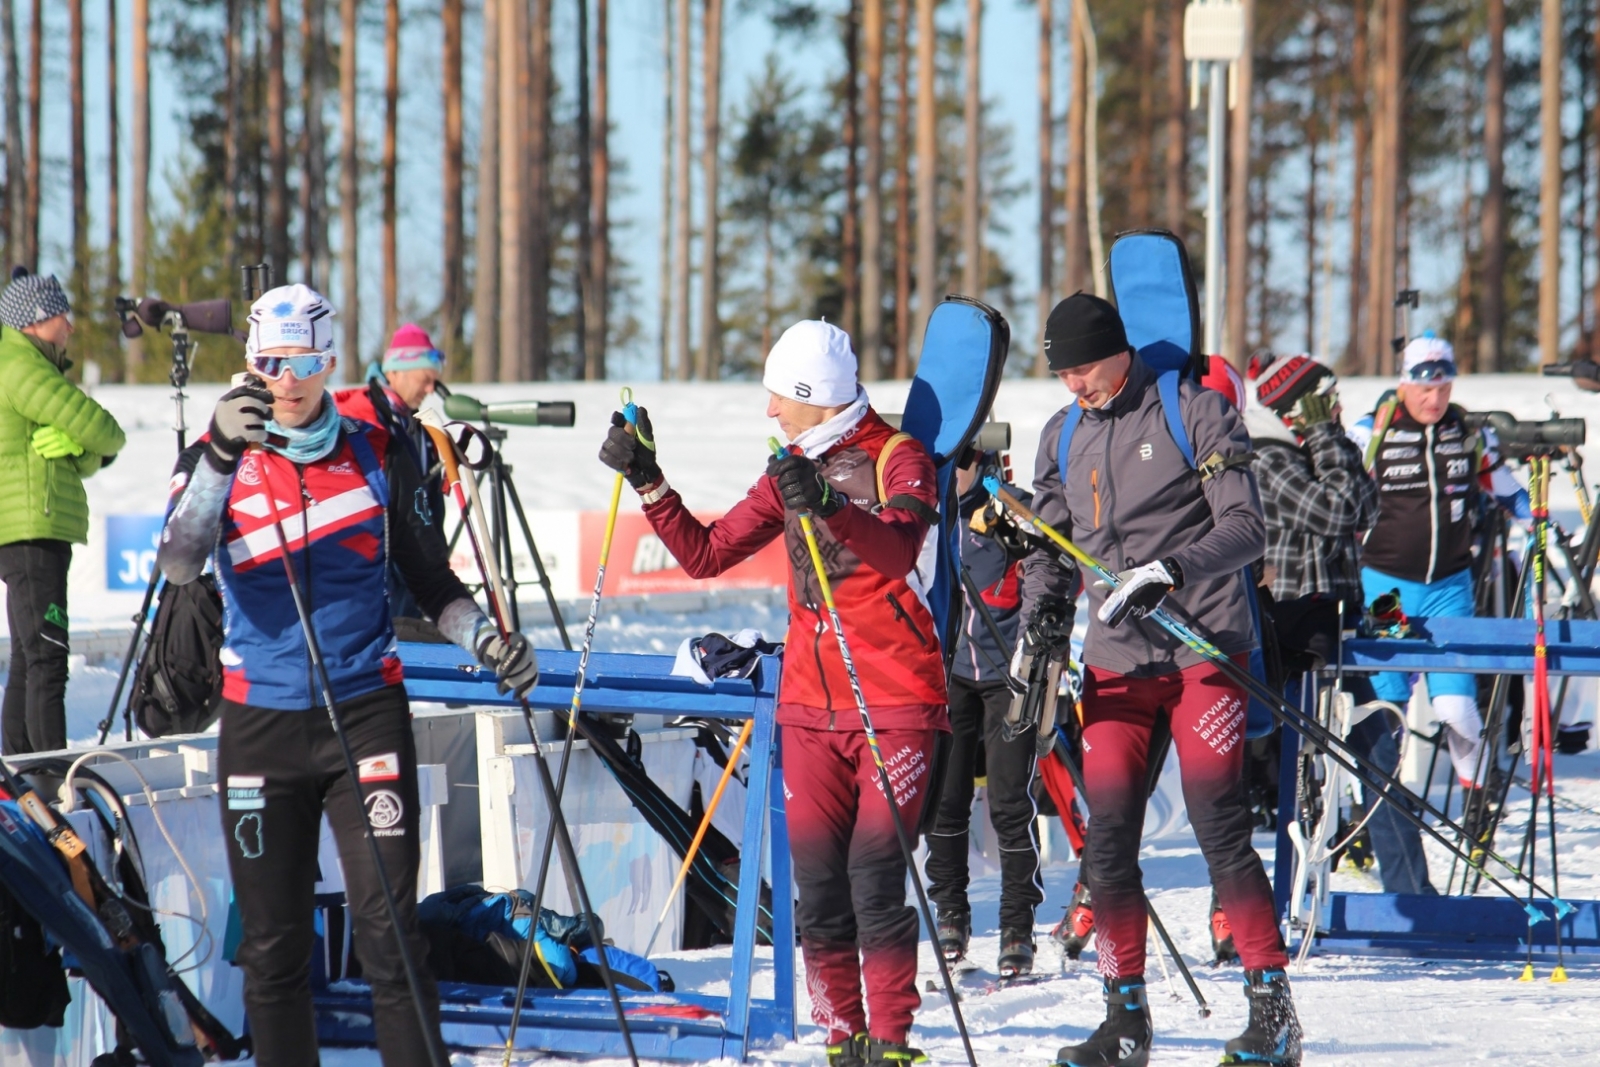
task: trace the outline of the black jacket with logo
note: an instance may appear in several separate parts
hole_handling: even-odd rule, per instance
[[[1439,422],[1428,427],[1415,420],[1401,403],[1381,441],[1375,444],[1371,469],[1379,490],[1379,515],[1363,544],[1362,565],[1408,581],[1430,583],[1457,573],[1471,565],[1472,522],[1477,490],[1478,436],[1465,426],[1460,410],[1453,405]]]

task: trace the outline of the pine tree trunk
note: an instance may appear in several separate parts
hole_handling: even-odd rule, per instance
[[[1504,370],[1503,352],[1505,273],[1505,192],[1504,169],[1505,130],[1505,52],[1506,0],[1487,0],[1487,31],[1489,52],[1484,75],[1485,83],[1483,150],[1486,170],[1486,183],[1481,205],[1481,284],[1478,344],[1478,365],[1481,370],[1497,372]]]
[[[842,297],[840,325],[854,340],[859,341],[860,256],[859,213],[859,143],[860,139],[859,90],[860,66],[859,61],[860,11],[859,0],[847,0],[845,37],[846,81],[842,139],[845,156],[844,175],[845,206],[841,221],[841,281]]]
[[[224,253],[228,263],[241,263],[238,217],[240,198],[239,175],[242,116],[242,0],[225,0],[223,177]],[[134,272],[136,277],[140,269],[136,254]]]
[[[1396,291],[1398,229],[1400,225],[1400,175],[1404,172],[1399,131],[1403,105],[1401,79],[1406,40],[1406,0],[1382,0],[1383,19],[1378,61],[1374,63],[1374,113],[1372,143],[1372,258],[1368,297],[1368,373],[1387,374],[1394,366],[1394,355],[1389,341]]]
[[[1137,125],[1129,171],[1129,218],[1134,227],[1150,226],[1151,216],[1155,117],[1153,97],[1154,78],[1141,75],[1138,84]],[[1154,71],[1156,60],[1156,24],[1154,0],[1146,0],[1141,17],[1136,69],[1142,72]]]
[[[591,294],[589,271],[592,260],[592,212],[591,93],[588,16],[588,0],[577,0],[576,38],[578,63],[575,85],[578,100],[575,127],[576,150],[574,160],[578,191],[576,209],[578,236],[574,259],[574,280],[576,288],[575,321],[576,377],[586,377],[589,357],[588,311]]]
[[[38,267],[40,214],[42,69],[43,61],[43,0],[33,0],[30,25],[29,44],[28,126],[29,130],[26,169],[26,204],[24,226],[24,264],[35,271]]]
[[[443,246],[441,318],[438,343],[452,361],[458,358],[462,344],[462,323],[465,307],[465,251],[463,185],[464,157],[463,132],[463,0],[444,0],[441,11],[443,45],[442,76],[444,149],[442,163],[443,223]]]
[[[1364,209],[1366,202],[1366,161],[1369,149],[1370,126],[1366,92],[1368,73],[1368,14],[1364,0],[1354,0],[1352,58],[1350,72],[1353,96],[1351,167],[1352,180],[1349,212],[1350,234],[1347,304],[1348,334],[1343,368],[1349,373],[1359,373],[1364,367],[1363,353],[1364,267]]]
[[[122,292],[121,251],[119,109],[118,93],[120,85],[118,71],[117,0],[107,0],[106,40],[107,44],[106,86],[107,90],[107,267],[106,288],[113,293]]]
[[[499,27],[500,52],[499,57],[500,98],[499,111],[500,294],[499,381],[515,382],[527,378],[527,353],[530,304],[530,278],[527,268],[527,223],[529,187],[528,152],[529,21],[527,0],[501,0]]]
[[[587,378],[601,381],[607,377],[607,353],[609,338],[609,273],[610,255],[609,232],[609,0],[596,0],[594,105],[590,164],[592,188],[592,238],[589,267],[589,332]]]
[[[967,0],[967,20],[965,40],[964,130],[965,154],[963,173],[962,222],[963,232],[963,291],[970,296],[981,298],[984,294],[983,269],[981,175],[982,102],[981,55],[981,37],[984,0]]]
[[[500,266],[500,38],[502,31],[500,12],[504,0],[484,0],[482,32],[482,79],[476,209],[473,356],[472,381],[489,382],[497,378],[500,360],[498,319],[501,313]]]
[[[1183,0],[1165,0],[1168,17],[1166,33],[1166,68],[1165,213],[1167,228],[1182,238],[1188,230],[1187,160],[1187,97],[1185,81],[1185,63],[1182,46],[1184,10]]]
[[[707,0],[704,26],[703,137],[702,173],[704,205],[702,240],[701,342],[698,375],[702,380],[714,380],[720,377],[722,354],[719,291],[720,268],[718,234],[718,211],[720,136],[720,103],[723,0]]]
[[[287,96],[285,70],[283,0],[266,0],[267,36],[268,40],[266,117],[270,176],[268,191],[267,250],[277,280],[288,279],[290,262],[287,124]]]
[[[89,289],[89,253],[84,78],[84,0],[68,0],[69,14],[69,91],[71,115],[70,126],[70,171],[71,193],[70,247],[72,258],[72,295],[76,304],[81,307]]]
[[[4,62],[3,105],[6,121],[5,149],[6,153],[6,211],[7,223],[5,253],[7,266],[25,262],[27,202],[23,147],[25,134],[20,102],[20,76],[13,0],[0,0],[0,61]]]
[[[674,22],[677,43],[674,63],[677,80],[674,93],[674,183],[676,194],[672,265],[674,354],[676,374],[679,380],[689,380],[693,368],[690,344],[690,130],[690,0],[677,0]]]
[[[1225,329],[1222,335],[1225,358],[1237,369],[1244,371],[1248,350],[1247,306],[1250,288],[1250,229],[1251,126],[1254,100],[1253,85],[1254,9],[1256,0],[1243,0],[1245,49],[1233,67],[1236,93],[1229,119],[1229,161],[1226,254]]]
[[[552,79],[552,0],[534,0],[530,36],[531,54],[528,69],[530,93],[528,155],[529,184],[528,209],[525,218],[529,292],[528,334],[526,340],[526,378],[541,381],[549,377],[549,351],[552,337],[549,316],[549,296],[554,218],[551,182]]]
[[[133,290],[143,296],[149,286],[148,267],[149,258],[148,231],[149,218],[148,199],[151,151],[150,124],[149,15],[148,0],[134,0],[132,7],[131,73],[132,77],[132,156],[130,276]],[[142,354],[142,346],[136,343],[130,346],[129,381],[137,380],[138,359]]]
[[[663,107],[661,127],[660,185],[661,191],[658,260],[658,302],[659,380],[666,381],[673,377],[672,318],[674,303],[673,268],[676,230],[674,212],[675,167],[673,156],[676,141],[674,8],[676,0],[662,0],[663,12],[662,56],[663,62]]]
[[[1037,177],[1038,185],[1038,270],[1039,282],[1036,308],[1039,343],[1032,372],[1035,376],[1044,377],[1048,372],[1048,363],[1042,341],[1044,326],[1054,305],[1053,274],[1054,270],[1053,230],[1055,185],[1053,151],[1054,132],[1053,113],[1053,32],[1051,0],[1037,0],[1039,17],[1037,94],[1038,98],[1038,141],[1039,153]]]
[[[399,0],[385,0],[385,111],[381,168],[382,200],[382,283],[383,317],[382,341],[385,345],[399,325],[397,239],[397,165],[400,19]]]
[[[911,200],[910,189],[912,100],[910,95],[911,37],[911,0],[897,0],[898,44],[896,136],[897,167],[896,181],[895,266],[895,327],[893,378],[904,381],[910,376],[911,234]]]
[[[1600,331],[1600,271],[1597,271],[1593,289],[1590,295],[1592,321],[1595,330]],[[1594,24],[1591,62],[1595,64],[1594,74],[1600,75],[1600,19],[1596,19]],[[1591,112],[1591,127],[1600,131],[1600,97],[1597,98]],[[1600,243],[1600,210],[1597,210],[1593,224],[1596,240]],[[1591,347],[1591,360],[1599,355]]]
[[[865,107],[863,119],[865,150],[864,185],[861,212],[861,283],[859,353],[861,376],[864,381],[877,380],[882,375],[883,317],[882,181],[884,164],[883,145],[883,107],[884,11],[883,0],[863,0]]]
[[[1546,365],[1560,361],[1560,324],[1561,207],[1562,177],[1561,88],[1563,36],[1561,0],[1542,0],[1540,68],[1541,74],[1541,154],[1542,160],[1539,204],[1540,224],[1539,358]]]
[[[327,257],[326,129],[323,119],[326,62],[326,0],[303,0],[301,29],[302,47],[302,69],[301,86],[304,146],[300,195],[302,281],[321,291],[330,281]],[[352,369],[348,362],[342,370],[347,377]]]
[[[358,257],[359,232],[358,219],[359,197],[359,132],[357,128],[357,82],[358,0],[341,0],[340,83],[341,156],[340,167],[340,206],[341,228],[340,270],[343,295],[340,310],[342,337],[341,344],[347,375],[361,363]]]
[[[1318,216],[1319,114],[1314,108],[1306,119],[1307,165],[1306,191],[1304,201],[1305,235],[1305,278],[1303,298],[1303,312],[1305,320],[1304,352],[1316,353],[1316,309]],[[1320,40],[1320,23],[1315,38]]]
[[[919,358],[927,323],[937,301],[939,291],[937,246],[938,228],[937,183],[938,165],[936,77],[937,33],[935,21],[935,0],[916,0],[917,101],[916,106],[916,258],[915,262],[917,301],[914,330],[914,346]]]
[[[1085,188],[1086,129],[1086,50],[1079,9],[1075,5],[1070,12],[1070,66],[1068,87],[1067,152],[1064,198],[1064,258],[1063,292],[1069,296],[1085,288],[1088,264],[1088,237]]]

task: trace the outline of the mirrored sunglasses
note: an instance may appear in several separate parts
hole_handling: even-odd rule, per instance
[[[1435,384],[1453,380],[1458,374],[1453,360],[1432,360],[1419,363],[1408,369],[1403,375],[1403,380],[1414,383]]]
[[[286,371],[292,371],[296,378],[303,380],[325,371],[331,366],[333,357],[331,353],[315,353],[294,356],[251,355],[248,360],[251,370],[262,377],[275,380],[281,378]]]

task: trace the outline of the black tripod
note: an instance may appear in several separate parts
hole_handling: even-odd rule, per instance
[[[186,397],[184,390],[190,378],[190,356],[192,348],[188,326],[182,313],[174,308],[163,317],[170,328],[173,350],[169,379],[174,389],[175,419],[174,429],[177,437],[177,451],[180,455],[186,447],[187,429],[184,404]],[[117,682],[106,715],[100,722],[98,744],[103,745],[113,725],[131,667],[136,657],[156,592],[161,580],[160,570],[153,566],[140,607],[132,617],[134,629],[121,666]],[[125,710],[125,740],[132,740],[133,729],[131,703]],[[122,298],[118,298],[117,310],[125,319],[133,310],[132,301],[126,309]]]
[[[573,647],[517,489],[511,475],[511,467],[503,461],[501,446],[506,438],[506,429],[484,421],[481,432],[492,445],[487,467],[473,473],[481,488],[485,476],[490,484],[486,496],[489,512],[487,518],[492,546],[488,546],[499,563],[505,588],[509,619],[512,629],[521,630],[521,626],[511,529],[511,516],[515,517],[537,573],[537,584],[542,587],[553,620],[558,630],[564,649],[571,651]],[[464,516],[458,523],[449,543],[453,551],[466,521]]]

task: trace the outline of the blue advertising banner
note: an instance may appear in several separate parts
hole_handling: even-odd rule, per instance
[[[163,515],[111,515],[106,517],[106,588],[113,591],[143,591],[153,570],[160,533],[164,522]]]

